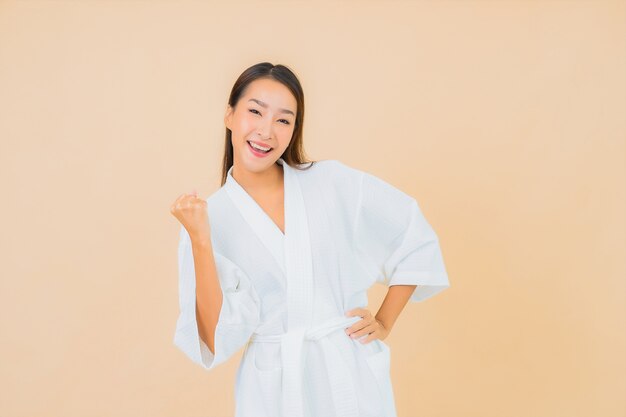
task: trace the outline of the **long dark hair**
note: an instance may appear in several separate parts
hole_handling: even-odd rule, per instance
[[[299,81],[295,74],[286,66],[278,64],[274,65],[268,62],[263,62],[254,65],[246,69],[238,78],[234,84],[229,97],[228,103],[234,110],[248,85],[255,80],[264,78],[276,80],[284,85],[291,91],[297,102],[297,108],[295,124],[293,134],[290,143],[283,153],[281,157],[288,165],[297,169],[307,169],[313,166],[316,161],[307,160],[303,147],[304,98],[303,90]],[[226,127],[221,186],[225,184],[228,171],[233,164],[233,157],[232,134],[231,130]],[[305,168],[302,168],[297,165],[306,163],[310,164]]]

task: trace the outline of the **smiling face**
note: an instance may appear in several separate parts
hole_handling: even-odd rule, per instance
[[[297,107],[297,103],[295,98],[287,87],[278,81],[263,78],[255,80],[249,84],[234,109],[228,105],[224,121],[226,126],[230,131],[233,149],[233,163],[247,171],[260,172],[271,167],[281,156],[289,144],[294,131]],[[249,142],[253,142],[259,147],[264,149],[271,148],[268,152],[254,148]]]

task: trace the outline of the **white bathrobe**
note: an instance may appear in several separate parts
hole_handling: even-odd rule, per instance
[[[193,257],[188,232],[181,226],[178,252],[180,314],[176,326],[174,342],[191,360],[208,370],[227,360],[243,346],[245,351],[235,377],[236,417],[396,417],[390,373],[390,347],[381,340],[363,343],[346,335],[345,329],[362,318],[344,316],[348,310],[367,307],[367,290],[376,282],[388,285],[418,285],[409,301],[422,301],[447,288],[449,283],[437,235],[424,217],[415,199],[377,177],[334,160],[318,161],[305,171],[290,167],[282,158],[278,160],[284,171],[285,234],[232,176],[231,167],[225,185],[207,198],[211,237],[223,298],[223,303],[215,333],[215,355],[199,338],[195,307],[195,281]]]

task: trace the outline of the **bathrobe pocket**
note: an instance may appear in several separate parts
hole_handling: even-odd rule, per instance
[[[240,415],[246,416],[273,417],[281,415],[282,369],[280,358],[280,344],[253,343],[248,345],[248,349],[245,368],[246,374],[240,383],[238,395],[240,396]]]
[[[375,378],[379,390],[382,403],[385,404],[393,400],[390,376],[390,349],[385,343],[379,340],[375,340],[369,343],[373,343],[374,352],[369,354],[366,358],[366,361],[371,371]]]
[[[382,406],[384,416],[396,416],[395,402],[391,380],[390,369],[390,347],[381,340],[377,339],[371,342],[374,352],[369,354],[366,358],[368,366],[376,380],[380,394],[381,408]]]

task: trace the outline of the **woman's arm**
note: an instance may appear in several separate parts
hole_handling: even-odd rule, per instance
[[[398,285],[390,286],[377,314],[374,317],[369,310],[361,308],[352,309],[345,314],[349,317],[359,315],[362,319],[346,329],[346,334],[353,338],[367,337],[359,340],[363,343],[368,343],[376,338],[382,340],[387,337],[400,313],[410,298],[417,285]]]
[[[222,305],[223,299],[222,291],[219,283],[217,269],[210,239],[195,239],[191,238],[196,280],[196,315],[200,337],[208,347],[213,354],[215,352],[214,343],[215,331]]]
[[[387,334],[390,332],[397,318],[416,288],[416,285],[391,285],[375,317],[383,326],[387,330]]]

